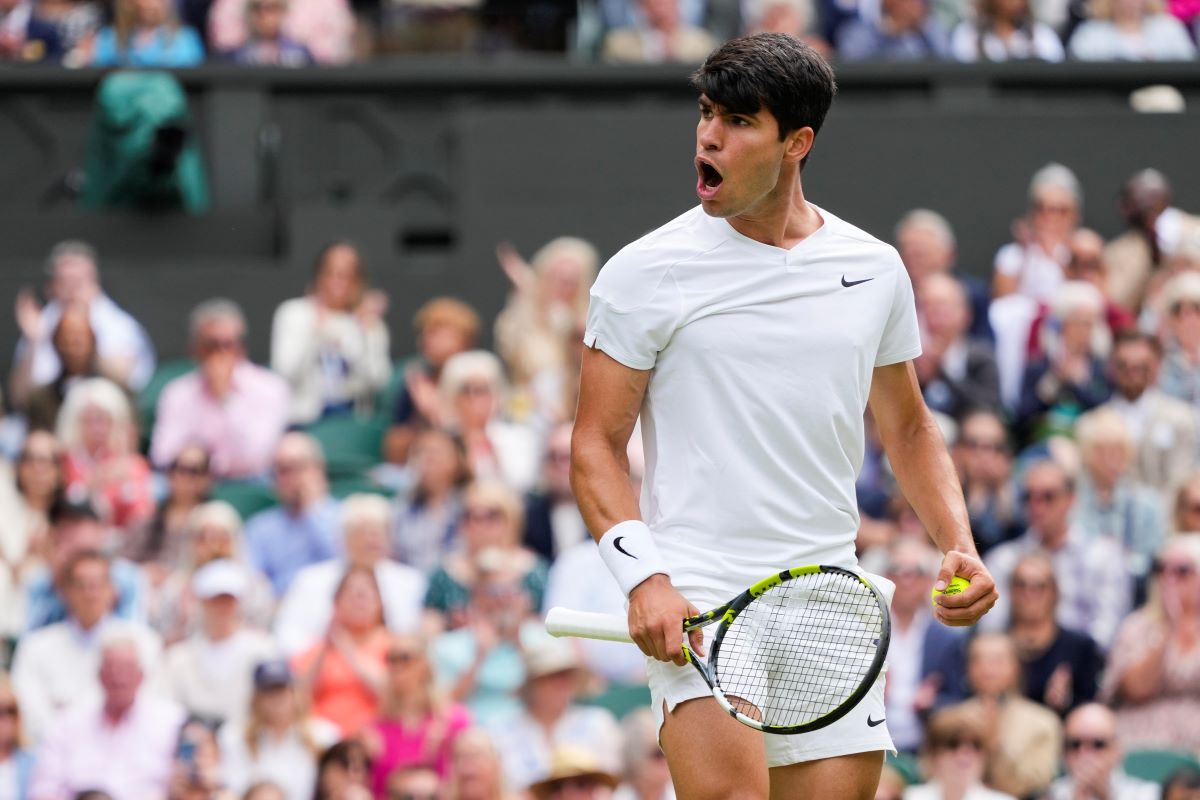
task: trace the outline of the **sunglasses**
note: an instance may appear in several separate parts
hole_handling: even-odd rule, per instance
[[[1039,202],[1033,202],[1032,207],[1033,213],[1043,213],[1061,215],[1067,215],[1072,213],[1076,210],[1073,206],[1062,204],[1055,204]]]
[[[1011,584],[1014,590],[1044,591],[1050,589],[1050,583],[1047,581],[1038,581],[1019,579],[1014,579]]]
[[[492,392],[492,387],[486,383],[464,383],[459,388],[458,395],[479,396],[490,395]]]
[[[1000,441],[991,441],[979,439],[965,438],[960,442],[964,447],[970,450],[978,450],[996,453],[1004,453],[1006,450],[1005,444]]]
[[[231,338],[227,339],[215,338],[201,340],[198,345],[198,349],[203,353],[210,354],[221,352],[229,352],[238,350],[241,346],[240,340]]]
[[[48,453],[27,452],[19,454],[19,462],[23,464],[31,464],[56,465],[59,460],[58,454]]]
[[[179,474],[197,477],[208,475],[208,470],[205,466],[198,464],[175,463],[170,466],[169,471],[175,474]]]
[[[1195,566],[1188,564],[1170,564],[1156,563],[1153,568],[1155,574],[1181,580],[1188,578],[1194,575],[1196,571]]]
[[[952,738],[944,741],[939,745],[939,749],[946,751],[956,751],[964,747],[980,752],[984,749],[982,742],[976,739],[970,738]]]
[[[437,793],[411,792],[389,792],[387,796],[389,800],[439,800],[439,796]]]
[[[1053,490],[1031,491],[1026,491],[1023,496],[1024,502],[1028,504],[1039,503],[1051,503],[1056,501],[1067,493],[1061,489]]]
[[[281,12],[285,10],[286,6],[280,3],[263,3],[253,2],[248,4],[248,9],[252,12],[260,13],[266,11],[272,11]]]
[[[897,567],[889,570],[889,574],[896,578],[918,578],[926,576],[926,572],[918,567],[910,566],[908,567]]]
[[[468,522],[488,522],[493,523],[503,521],[506,517],[504,510],[496,507],[468,509],[463,514],[464,520]]]
[[[387,663],[393,665],[406,665],[415,661],[419,658],[419,654],[412,651],[407,651],[396,650],[386,653],[386,659]]]
[[[1102,737],[1093,737],[1095,738],[1081,737],[1077,738],[1074,737],[1066,739],[1065,743],[1066,749],[1072,753],[1081,749],[1106,750],[1111,744],[1111,739]]]

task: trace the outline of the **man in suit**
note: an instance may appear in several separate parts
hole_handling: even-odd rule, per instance
[[[968,411],[980,409],[998,410],[1000,406],[999,376],[993,349],[988,343],[970,338],[968,332],[971,326],[971,308],[966,289],[959,281],[945,273],[927,275],[915,288],[923,351],[913,362],[927,406],[957,419]]]

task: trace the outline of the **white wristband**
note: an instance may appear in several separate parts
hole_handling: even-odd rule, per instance
[[[635,587],[654,574],[669,574],[655,544],[651,530],[641,520],[627,520],[614,526],[605,533],[598,543],[601,556],[623,592],[627,597]]]

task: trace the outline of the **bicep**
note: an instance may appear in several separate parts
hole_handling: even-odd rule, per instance
[[[622,364],[598,348],[587,348],[582,361],[580,394],[575,426],[576,435],[584,439],[601,439],[623,452],[635,425],[649,382],[650,370],[638,370]]]
[[[885,445],[896,435],[923,423],[927,414],[924,402],[911,360],[874,368],[869,398],[869,407],[875,419],[881,438]]]

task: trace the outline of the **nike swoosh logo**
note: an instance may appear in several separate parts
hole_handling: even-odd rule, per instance
[[[881,718],[877,720],[873,720],[868,714],[867,723],[868,727],[875,727],[881,724],[886,721],[886,718]]]
[[[874,278],[870,278],[853,281],[847,281],[846,277],[843,274],[841,281],[842,286],[847,288],[855,286],[869,281],[874,280]]]
[[[622,554],[631,558],[637,559],[637,556],[636,556],[622,548],[620,543],[624,536],[618,536],[613,541],[614,548]]]

